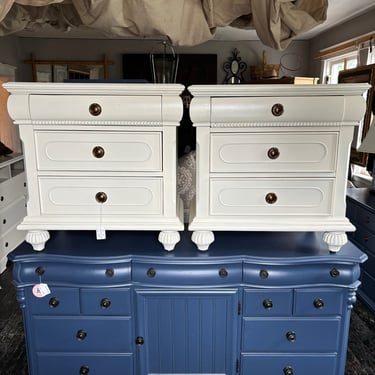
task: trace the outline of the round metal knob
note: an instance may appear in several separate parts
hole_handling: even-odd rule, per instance
[[[287,332],[286,336],[288,341],[291,342],[295,342],[296,340],[296,333],[294,331],[290,331],[288,332]]]
[[[320,309],[324,307],[324,301],[320,298],[318,298],[314,300],[313,304],[316,309]]]
[[[273,304],[272,300],[268,299],[265,299],[263,302],[263,306],[265,309],[269,309],[268,310],[273,308]]]
[[[272,147],[268,150],[267,155],[268,157],[273,160],[278,158],[280,156],[280,152],[278,148],[276,147]]]
[[[294,373],[294,371],[292,367],[288,366],[284,368],[283,371],[284,375],[293,375]]]
[[[100,146],[95,146],[92,151],[93,156],[96,158],[102,158],[104,156],[105,152],[104,148]]]
[[[268,193],[267,195],[266,193],[265,199],[268,204],[274,204],[277,200],[277,195],[274,193]]]
[[[103,298],[100,303],[100,306],[104,309],[110,308],[108,307],[111,305],[111,301],[107,298]]]
[[[80,375],[84,375],[89,374],[89,370],[90,371],[88,366],[81,366],[79,372]]]
[[[53,297],[52,298],[51,297],[49,301],[49,305],[51,308],[55,308],[59,305],[60,301],[57,298]]]
[[[336,268],[332,268],[334,269],[331,269],[330,273],[331,277],[335,278],[339,276],[340,274],[340,273]]]
[[[144,344],[144,338],[140,336],[138,336],[135,341],[136,345],[139,345],[140,346]]]
[[[284,112],[284,108],[282,104],[278,103],[277,103],[272,106],[271,111],[274,116],[281,116],[283,113]]]
[[[261,270],[259,273],[260,278],[265,279],[267,279],[269,276],[269,274],[267,270]]]
[[[219,276],[222,278],[224,278],[228,276],[228,271],[225,269],[223,268],[219,270]]]
[[[35,269],[35,273],[40,276],[41,276],[45,273],[45,269],[41,266],[40,266]]]
[[[89,111],[91,115],[96,116],[100,115],[102,111],[102,110],[101,106],[97,103],[92,103],[89,107]]]
[[[87,332],[83,330],[79,330],[76,335],[76,338],[80,341],[84,340],[87,336]]]
[[[152,278],[156,276],[156,270],[153,268],[149,268],[147,271],[147,276],[150,278]]]
[[[105,274],[107,277],[113,277],[114,275],[114,270],[112,269],[106,269]]]
[[[107,197],[108,198],[106,193],[104,192],[98,192],[95,196],[96,201],[99,203],[104,203],[107,201]]]

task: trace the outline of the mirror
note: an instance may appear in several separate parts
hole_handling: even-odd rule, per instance
[[[245,62],[241,61],[241,57],[237,56],[239,55],[239,51],[235,48],[232,53],[232,57],[230,57],[228,61],[224,62],[223,67],[224,71],[226,72],[226,76],[223,83],[228,84],[233,84],[244,83],[244,81],[243,74],[247,67],[247,65]]]

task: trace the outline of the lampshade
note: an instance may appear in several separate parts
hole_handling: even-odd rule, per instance
[[[373,119],[365,138],[362,143],[358,149],[358,151],[363,152],[374,154],[375,154],[375,116],[373,116]],[[375,194],[375,163],[373,163],[372,180],[372,184],[370,189],[370,193]]]
[[[173,46],[166,41],[162,41],[153,49],[150,55],[150,61],[151,65],[153,82],[156,83],[174,83],[176,82],[179,59],[179,55],[175,53]]]
[[[373,116],[373,119],[365,138],[358,149],[358,151],[362,152],[371,153],[375,153],[375,116]]]

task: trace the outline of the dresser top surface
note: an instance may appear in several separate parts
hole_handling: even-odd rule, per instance
[[[311,232],[222,232],[215,233],[216,240],[210,247],[208,251],[198,251],[190,239],[191,233],[187,231],[181,232],[181,240],[172,252],[166,252],[158,241],[158,232],[141,231],[113,231],[107,232],[107,240],[96,240],[94,231],[50,231],[51,238],[46,244],[45,250],[41,252],[34,251],[29,244],[23,243],[9,255],[9,259],[15,262],[32,261],[50,261],[55,260],[82,263],[87,262],[104,263],[131,260],[145,260],[175,263],[186,262],[202,263],[221,262],[237,262],[243,260],[257,263],[290,264],[323,262],[363,263],[368,257],[349,241],[338,253],[329,253],[327,246],[322,240],[322,234]]]
[[[351,188],[347,190],[347,196],[351,199],[357,202],[368,210],[375,212],[375,194],[370,193],[370,189],[368,188]]]

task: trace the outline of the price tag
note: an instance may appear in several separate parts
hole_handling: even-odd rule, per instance
[[[45,283],[37,283],[39,284],[35,284],[32,290],[33,295],[38,298],[42,298],[51,293],[51,292],[47,284]]]
[[[101,227],[96,230],[96,239],[99,240],[105,240],[106,238],[106,230],[102,227]]]

